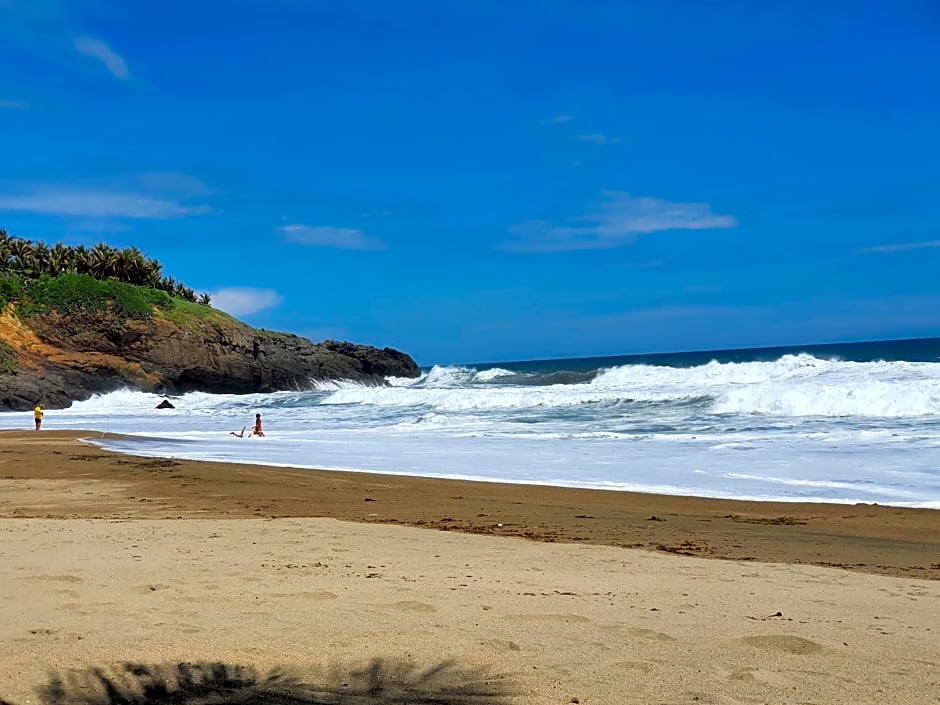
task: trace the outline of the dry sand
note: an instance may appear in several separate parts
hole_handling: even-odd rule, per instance
[[[0,433],[0,697],[14,703],[131,705],[212,702],[311,705],[330,703],[427,703],[465,705],[524,703],[940,703],[940,580],[940,550],[940,512],[869,506],[761,504],[350,474],[119,457],[77,443],[72,433]],[[706,560],[674,553],[685,552],[727,560]],[[807,564],[845,564],[849,570]]]

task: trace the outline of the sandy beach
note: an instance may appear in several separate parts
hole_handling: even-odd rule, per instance
[[[940,675],[940,512],[869,505],[773,504],[193,462],[116,456],[75,440],[92,432],[0,433],[0,698],[13,703],[224,702],[333,703],[938,703]]]

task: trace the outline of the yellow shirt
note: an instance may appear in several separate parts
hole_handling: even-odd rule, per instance
[[[34,410],[34,419],[37,420],[41,420],[43,417],[43,410],[41,407],[37,406]]]

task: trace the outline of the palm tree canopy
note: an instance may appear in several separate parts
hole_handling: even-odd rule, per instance
[[[10,235],[5,228],[0,227],[0,269],[25,281],[47,276],[53,277],[70,272],[90,275],[100,279],[112,279],[125,283],[157,289],[191,302],[198,301],[208,306],[212,300],[207,293],[197,298],[194,290],[178,280],[164,275],[162,264],[155,259],[149,258],[135,246],[119,249],[100,242],[89,249],[83,245],[72,247],[59,242],[51,247],[41,241],[33,241]]]

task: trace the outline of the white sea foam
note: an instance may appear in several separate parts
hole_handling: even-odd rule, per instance
[[[492,381],[514,375],[511,371],[496,368],[479,372],[462,367],[435,367],[420,379],[405,386],[385,387],[347,386],[336,390],[324,403],[433,408],[443,411],[496,410],[563,407],[599,403],[687,401],[704,398],[711,399],[710,411],[717,414],[763,414],[782,417],[845,416],[898,418],[940,414],[940,365],[933,363],[878,362],[860,363],[823,360],[806,354],[785,356],[774,362],[714,363],[688,368],[627,365],[604,370],[588,383],[541,386],[469,386],[470,381]]]
[[[746,388],[726,390],[712,408],[717,413],[764,414],[778,416],[817,416],[842,417],[897,418],[940,415],[940,380],[918,381],[905,381],[898,382],[878,381],[860,381],[854,385],[830,383],[758,384]]]
[[[616,402],[628,398],[625,393],[617,390],[598,390],[587,388],[571,389],[572,384],[562,391],[549,387],[475,388],[471,389],[450,387],[438,388],[389,388],[385,387],[339,390],[324,400],[323,404],[357,404],[377,406],[428,407],[448,412],[475,410],[513,410],[542,407],[561,407],[598,402]]]
[[[45,422],[49,428],[87,428],[138,435],[133,452],[196,458],[481,479],[782,500],[862,501],[940,507],[940,363],[851,362],[789,354],[773,362],[711,363],[685,368],[631,364],[567,376],[503,368],[433,367],[417,379],[390,379],[385,387],[338,381],[318,385],[312,390],[238,396],[193,393],[171,398],[175,410],[155,410],[162,397],[126,390],[95,397],[64,410],[49,410]],[[263,413],[268,437],[264,444],[230,437],[228,432],[250,424],[255,413]],[[30,413],[0,414],[1,428],[31,427]],[[591,380],[564,384],[536,384],[539,379]]]
[[[479,382],[486,382],[501,378],[513,376],[516,374],[511,371],[499,368],[493,368],[474,373],[472,380]]]

